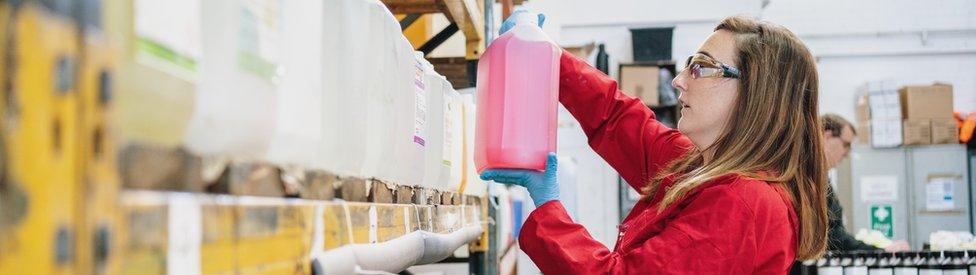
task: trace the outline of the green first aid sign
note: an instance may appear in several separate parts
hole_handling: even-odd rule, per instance
[[[893,227],[892,218],[893,214],[892,210],[892,206],[888,205],[872,205],[871,208],[871,229],[876,230],[881,232],[888,238],[893,238]]]

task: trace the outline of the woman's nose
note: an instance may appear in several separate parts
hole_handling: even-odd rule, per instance
[[[672,81],[671,84],[675,89],[677,89],[682,92],[686,91],[688,79],[688,74],[683,70],[682,69]]]

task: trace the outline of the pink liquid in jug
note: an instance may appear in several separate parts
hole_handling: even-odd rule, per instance
[[[508,32],[493,41],[478,63],[476,126],[474,160],[479,173],[489,169],[515,169],[544,170],[548,152],[555,152],[556,142],[557,112],[560,50],[534,22],[520,22]]]

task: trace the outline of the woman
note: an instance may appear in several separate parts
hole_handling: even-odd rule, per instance
[[[482,174],[483,179],[526,186],[538,206],[523,225],[519,238],[520,246],[545,274],[677,274],[781,274],[786,272],[794,261],[817,258],[825,249],[828,222],[826,204],[826,171],[818,111],[818,80],[814,61],[808,50],[796,36],[783,27],[742,17],[731,17],[722,21],[695,54],[686,60],[685,68],[671,83],[681,91],[679,99],[683,106],[677,131],[662,125],[641,101],[622,94],[615,81],[565,51],[561,58],[560,101],[582,125],[592,148],[619,172],[621,176],[644,196],[620,225],[616,246],[611,250],[592,238],[581,225],[573,223],[557,199],[559,187],[555,181],[555,157],[551,154],[548,170],[543,173],[511,170],[489,170]]]

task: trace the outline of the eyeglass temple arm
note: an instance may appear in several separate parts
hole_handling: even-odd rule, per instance
[[[741,78],[741,74],[740,71],[736,68],[732,67],[722,64],[721,66],[723,70],[723,77]]]

